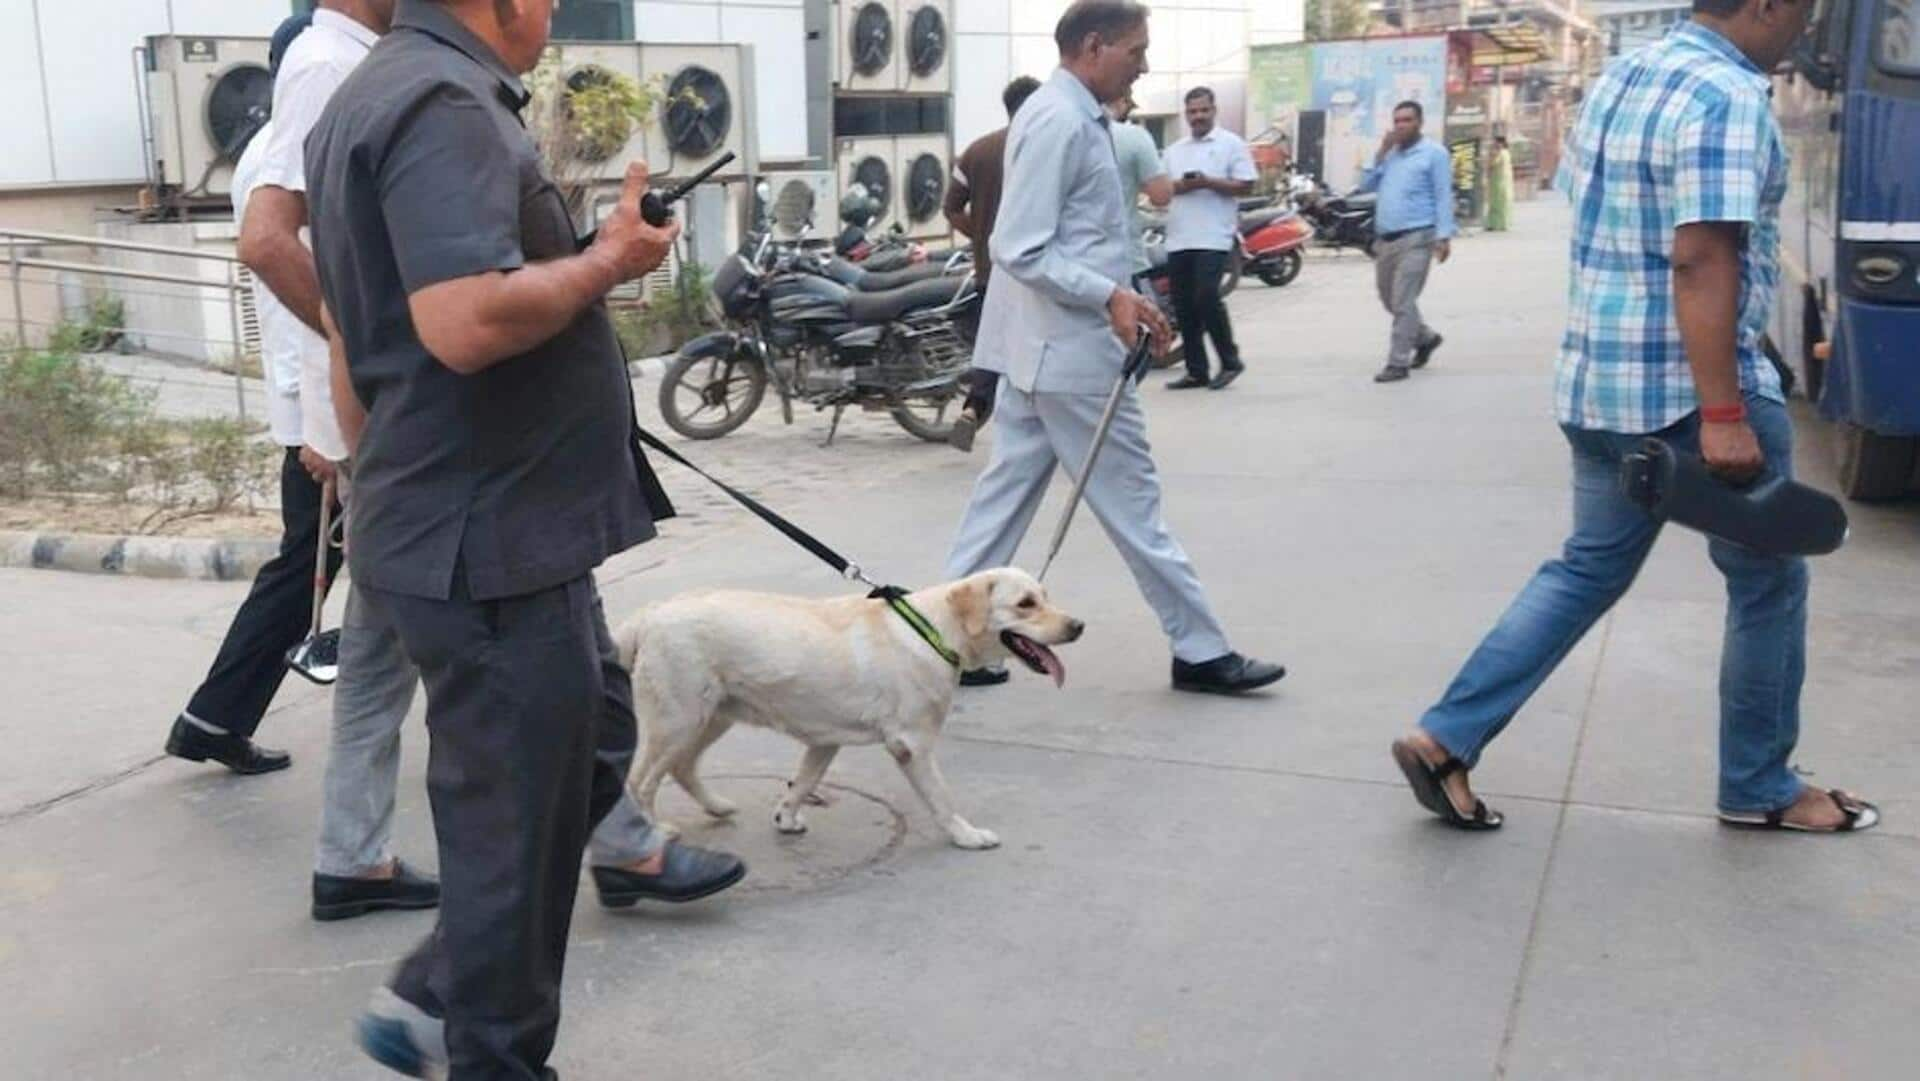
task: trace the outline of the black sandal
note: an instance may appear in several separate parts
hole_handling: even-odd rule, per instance
[[[1877,806],[1838,788],[1826,790],[1826,794],[1843,815],[1843,822],[1833,827],[1813,827],[1789,822],[1783,817],[1791,806],[1762,814],[1757,812],[1718,812],[1719,821],[1727,825],[1744,829],[1777,830],[1816,833],[1840,833],[1864,831],[1872,828],[1880,822],[1880,813]]]
[[[1504,817],[1476,797],[1474,811],[1470,817],[1460,813],[1445,790],[1443,783],[1446,778],[1467,768],[1465,764],[1452,756],[1439,766],[1431,765],[1412,743],[1403,739],[1393,742],[1392,754],[1407,780],[1418,802],[1448,825],[1465,831],[1491,831],[1503,826]]]

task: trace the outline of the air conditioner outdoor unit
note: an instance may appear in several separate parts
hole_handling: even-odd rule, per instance
[[[949,93],[951,89],[952,23],[951,0],[899,0],[900,54],[899,66],[902,73],[902,88],[909,93]]]
[[[557,42],[552,46],[558,65],[556,91],[563,96],[561,108],[565,108],[565,96],[588,89],[597,83],[604,84],[618,76],[639,85],[643,78],[640,63],[640,48],[637,43],[589,42]],[[574,149],[575,166],[581,179],[600,181],[620,181],[629,162],[643,157],[646,152],[646,139],[640,124],[634,123],[623,133],[612,131],[598,133],[600,137],[582,139]]]
[[[892,136],[862,136],[838,141],[836,159],[840,198],[845,199],[855,184],[861,185],[878,204],[877,216],[867,226],[869,233],[875,233],[893,224],[898,218],[896,138]],[[834,220],[838,222],[838,209],[836,205]]]
[[[902,31],[897,0],[840,0],[838,7],[837,62],[837,84],[842,91],[869,91],[892,92],[900,89],[905,79],[899,60]]]
[[[897,221],[902,223],[908,235],[917,238],[944,237],[952,231],[941,210],[952,172],[950,139],[945,135],[904,135],[896,138],[895,168]]]
[[[838,229],[838,202],[836,194],[835,174],[829,171],[789,171],[765,173],[761,177],[767,184],[770,192],[767,209],[768,225],[775,240],[792,242],[807,236],[832,236]]]
[[[715,176],[719,180],[739,180],[758,172],[752,47],[738,44],[645,44],[640,44],[640,71],[645,78],[656,80],[662,100],[652,128],[646,133],[647,161],[654,176],[685,177],[697,172],[729,151],[736,157]]]
[[[159,185],[190,198],[218,198],[230,195],[232,170],[250,140],[271,115],[272,78],[268,68],[269,41],[264,38],[162,36],[146,38],[144,76],[152,146],[152,176]]]

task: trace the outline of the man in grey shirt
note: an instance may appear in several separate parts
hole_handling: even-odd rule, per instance
[[[948,575],[954,579],[1011,561],[1059,462],[1072,471],[1085,462],[1107,398],[1121,374],[1127,349],[1144,328],[1164,353],[1172,330],[1155,305],[1129,287],[1131,261],[1123,184],[1102,102],[1119,98],[1146,69],[1147,10],[1131,0],[1077,0],[1055,26],[1061,65],[1016,114],[1007,139],[1004,197],[990,243],[995,272],[976,348],[1005,359],[1006,371],[997,402],[998,431],[991,463],[976,485],[948,558]],[[1175,689],[1237,694],[1276,682],[1285,670],[1233,652],[1181,547],[1161,518],[1160,490],[1137,397],[1128,385],[1084,496],[1121,553],[1172,642]],[[1000,682],[1005,672],[975,671],[964,682]]]

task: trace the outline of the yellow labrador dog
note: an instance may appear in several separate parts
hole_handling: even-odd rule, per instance
[[[816,599],[734,592],[709,592],[678,597],[637,612],[615,632],[619,655],[632,673],[635,711],[647,730],[647,744],[631,780],[636,798],[651,817],[660,783],[669,774],[712,816],[730,816],[737,807],[706,789],[697,772],[701,754],[738,721],[784,732],[807,746],[795,778],[775,810],[775,827],[783,833],[805,832],[801,809],[844,745],[882,743],[957,847],[988,850],[1000,842],[992,832],[971,825],[958,812],[932,753],[957,688],[958,670],[884,601],[859,597]],[[1004,567],[910,594],[908,599],[969,670],[1012,657],[1061,684],[1065,669],[1050,646],[1077,640],[1085,625],[1050,605],[1043,585],[1023,571]]]

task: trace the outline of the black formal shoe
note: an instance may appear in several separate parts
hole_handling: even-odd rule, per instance
[[[166,754],[189,761],[216,761],[238,774],[248,775],[266,773],[288,768],[292,760],[286,752],[259,746],[247,738],[227,733],[217,734],[204,730],[182,717],[175,721],[165,746]]]
[[[1165,384],[1167,390],[1179,390],[1201,388],[1209,386],[1209,380],[1188,374]]]
[[[643,899],[679,903],[697,900],[719,892],[739,882],[746,874],[746,865],[737,856],[669,840],[665,848],[662,870],[656,874],[642,874],[617,868],[594,866],[591,871],[601,904],[607,908],[626,908]]]
[[[963,670],[958,681],[961,686],[974,687],[994,686],[1006,683],[1010,678],[1009,670],[1005,665]]]
[[[1211,381],[1208,385],[1210,389],[1217,390],[1224,389],[1240,376],[1245,370],[1243,365],[1236,365],[1229,367],[1224,367]]]
[[[1410,373],[1409,368],[1389,365],[1380,370],[1373,378],[1375,383],[1387,383],[1405,380],[1409,378]]]
[[[1433,354],[1444,342],[1443,336],[1436,333],[1430,340],[1416,348],[1411,361],[1411,367],[1416,369],[1425,367],[1429,362]]]
[[[355,917],[377,910],[413,910],[435,908],[440,902],[440,888],[437,879],[417,872],[396,858],[394,872],[390,878],[365,878],[315,873],[312,878],[312,917],[319,921],[332,921]]]
[[[1175,658],[1172,664],[1172,684],[1175,690],[1232,695],[1244,693],[1278,682],[1286,673],[1282,666],[1249,658],[1235,652],[1201,663],[1191,663]]]

